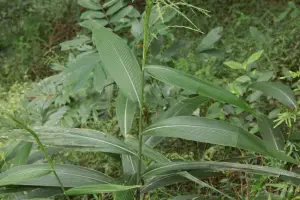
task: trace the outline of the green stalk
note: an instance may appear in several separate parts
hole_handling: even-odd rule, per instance
[[[143,120],[144,90],[144,73],[146,62],[148,48],[149,32],[149,24],[150,16],[153,5],[153,0],[146,0],[146,7],[144,21],[144,33],[143,48],[142,67],[142,82],[141,80],[142,88],[141,101],[139,117],[139,142],[138,157],[139,159],[137,173],[137,185],[140,185],[141,181],[141,176],[142,156],[143,138],[142,134],[143,128]],[[136,200],[140,200],[140,189],[137,189]]]
[[[61,189],[67,200],[70,200],[70,198],[66,195],[65,190],[61,181],[58,176],[54,167],[53,161],[52,160],[46,151],[38,136],[33,130],[28,127],[11,115],[8,115],[19,127],[25,130],[31,134],[36,141],[40,149],[43,153],[49,165],[51,170],[56,178],[61,188]]]

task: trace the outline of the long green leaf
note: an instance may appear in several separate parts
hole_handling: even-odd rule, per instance
[[[117,139],[114,137],[101,132],[95,130],[85,129],[71,128],[49,127],[36,127],[32,129],[38,134],[38,135],[42,143],[45,145],[56,147],[75,149],[82,150],[99,151],[112,153],[123,154],[137,155],[136,151],[122,141]],[[0,136],[4,137],[4,136],[10,139],[16,139],[28,141],[35,142],[31,135],[26,131],[21,129],[15,129],[13,130],[0,132]]]
[[[129,99],[125,97],[122,93],[119,93],[117,100],[116,107],[116,115],[118,120],[118,124],[120,128],[121,132],[124,136],[126,138],[131,129],[134,118],[134,117],[136,110],[136,104]]]
[[[175,174],[170,174],[166,175],[158,176],[149,180],[146,180],[146,182],[144,186],[142,187],[141,191],[142,193],[146,193],[156,189],[162,187],[173,184],[177,183],[190,181],[191,180],[177,173],[173,173]],[[200,170],[196,170],[194,171],[190,171],[189,173],[193,176],[200,179],[206,178],[213,177],[221,176],[223,174],[219,172],[213,172]]]
[[[267,147],[263,141],[240,127],[224,122],[217,120],[208,119],[189,116],[181,116],[179,117],[175,117],[163,120],[156,123],[147,128],[142,134],[145,136],[154,136],[169,137],[173,137],[202,142],[221,145],[228,146],[236,147],[240,148],[270,156],[283,160],[294,163],[300,163],[295,160],[281,152],[271,148]]]
[[[259,129],[265,143],[269,146],[274,149],[280,150],[284,150],[285,142],[285,140],[282,133],[281,133],[279,129],[275,128],[274,127],[274,122],[273,124],[272,120],[268,119],[268,117],[264,115],[260,115],[258,119],[258,123]]]
[[[64,187],[76,187],[91,184],[109,184],[114,183],[114,179],[98,171],[93,170],[73,165],[55,165],[55,169]],[[58,187],[59,185],[53,173],[40,177],[22,181],[15,182],[14,184],[18,185],[35,186]],[[49,168],[47,164],[33,164],[31,165],[27,165],[17,168],[21,171],[27,172],[23,168],[34,171],[41,171]]]
[[[254,83],[248,87],[261,91],[266,95],[275,98],[285,105],[291,108],[297,108],[297,102],[294,94],[292,90],[287,86],[283,84],[278,82],[274,82],[262,81],[263,82],[258,82]]]
[[[273,176],[287,176],[285,177],[300,179],[300,174],[285,170],[275,168],[245,164],[234,163],[222,162],[173,162],[171,163],[165,163],[153,164],[149,166],[146,170],[143,175],[145,177],[154,177],[160,175],[164,175],[171,174],[175,172],[183,171],[196,170],[219,171],[238,171],[264,175]]]
[[[46,164],[44,168],[40,168],[35,166],[25,165],[13,168],[13,169],[6,171],[0,174],[0,186],[10,185],[24,181],[34,178],[46,175],[50,173],[51,173],[51,171],[48,165]]]
[[[73,188],[67,191],[66,192],[67,195],[77,195],[92,194],[96,194],[113,192],[129,190],[135,188],[140,187],[138,186],[128,186],[109,184],[100,184],[96,185],[90,185]]]
[[[113,78],[123,94],[132,101],[137,102],[141,105],[141,95],[142,89],[141,85],[142,79],[142,73],[139,65],[136,59],[132,53],[130,49],[123,39],[113,33],[107,29],[102,27],[95,27],[92,31],[94,40],[102,62],[104,66],[112,78]]]
[[[191,75],[175,69],[167,67],[156,65],[149,65],[151,66],[146,66],[145,70],[154,78],[169,84],[174,85],[209,98],[211,98],[218,101],[232,104],[249,112],[255,114],[255,112],[251,109],[247,103],[237,97],[233,94],[223,88],[218,87],[207,82],[197,79]]]
[[[208,98],[200,96],[196,96],[198,97],[194,97],[182,100],[183,101],[180,101],[173,106],[168,109],[159,120],[164,119],[170,118],[176,116],[186,116],[190,115],[196,110],[198,106],[208,101]],[[150,137],[145,140],[145,144],[146,144],[151,147],[155,147],[156,146],[161,142],[162,142],[164,138],[162,137]]]

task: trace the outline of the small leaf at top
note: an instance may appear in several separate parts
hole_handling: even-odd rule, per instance
[[[279,101],[285,105],[291,108],[297,108],[297,101],[295,96],[292,90],[287,86],[283,84],[278,82],[273,82],[264,81],[260,82],[257,82],[250,85],[249,87],[260,91],[264,93],[265,95],[270,96],[277,99]]]
[[[102,8],[99,2],[97,3],[96,1],[90,0],[78,0],[78,4],[86,8],[93,10],[100,10]]]
[[[263,53],[265,51],[261,50],[253,54],[248,58],[246,64],[247,62],[246,66],[253,63],[259,59]]]
[[[224,64],[232,69],[243,69],[243,68],[242,64],[235,61],[228,61],[224,62]]]
[[[117,84],[123,94],[132,101],[137,102],[141,106],[142,81],[142,74],[141,69],[138,62],[130,49],[124,40],[112,32],[107,29],[103,27],[95,27],[92,32],[93,32],[93,37],[99,54],[104,67]]]
[[[215,42],[216,43],[221,37],[221,36],[223,29],[222,27],[218,27],[213,29],[203,38],[203,39],[197,49],[199,51],[203,51],[211,48]]]

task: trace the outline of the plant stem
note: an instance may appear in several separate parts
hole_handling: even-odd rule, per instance
[[[137,179],[137,184],[138,186],[141,182],[141,174],[142,158],[143,138],[142,134],[143,128],[143,111],[144,103],[143,105],[144,97],[144,73],[148,48],[149,30],[149,24],[150,16],[153,5],[153,0],[146,0],[146,7],[144,19],[144,33],[143,48],[142,67],[142,79],[141,81],[142,89],[139,118],[139,144],[138,155],[139,161],[138,159]],[[136,200],[140,200],[140,189],[137,189]]]
[[[61,181],[57,174],[52,160],[46,151],[37,134],[31,129],[21,122],[11,115],[8,115],[19,127],[25,130],[31,134],[36,141],[40,149],[43,153],[50,167],[50,168],[58,182],[61,188],[61,189],[67,200],[70,200],[70,198],[66,195],[65,190]]]

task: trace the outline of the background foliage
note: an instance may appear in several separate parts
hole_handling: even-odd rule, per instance
[[[99,130],[124,139],[124,130],[119,128],[115,109],[118,105],[117,86],[105,70],[97,66],[98,58],[95,54],[96,49],[92,42],[90,28],[93,23],[106,25],[127,41],[139,61],[142,56],[142,15],[145,4],[141,1],[126,1],[118,8],[101,10],[104,16],[93,13],[93,6],[88,8],[81,2],[79,6],[76,1],[0,1],[1,11],[0,23],[1,27],[0,51],[1,89],[0,116],[6,111],[16,112],[27,123],[34,126],[53,126],[86,128]],[[192,26],[185,18],[167,11],[168,15],[163,22],[154,23],[151,32],[156,35],[150,48],[148,63],[166,65],[181,70],[217,85],[248,101],[250,105],[268,116],[289,140],[283,147],[286,153],[299,161],[299,110],[289,109],[273,98],[264,96],[262,92],[246,89],[252,84],[258,81],[281,81],[294,90],[299,107],[299,70],[300,45],[299,20],[300,14],[298,2],[276,1],[215,1],[185,1],[210,11],[209,17],[184,6],[181,10],[204,34],[180,28],[163,29],[167,26]],[[178,139],[168,138],[156,148],[173,161],[238,161],[249,164],[264,165],[290,170],[293,165],[267,157],[255,157],[254,153],[240,149]],[[300,188],[275,178],[252,175],[241,172],[229,172],[222,176],[206,178],[205,182],[238,199],[297,199]],[[155,81],[146,74],[145,96],[146,104],[144,115],[146,125],[166,117],[169,109],[190,97],[191,93],[184,93],[178,88],[171,85]],[[113,177],[118,177],[123,174],[120,159],[110,155],[99,153],[68,151],[59,152],[55,148],[48,150],[56,163],[74,164],[95,169]],[[256,118],[238,108],[222,103],[210,100],[192,109],[194,115],[204,116],[211,119],[223,120],[242,127],[254,135],[260,132]],[[195,193],[218,199],[220,194],[191,182],[171,185],[147,194],[146,198],[157,199],[168,199],[179,194],[185,195]],[[17,144],[4,142],[2,171],[19,164],[9,158],[7,147]],[[83,199],[111,199],[109,194],[98,196],[84,196]],[[135,134],[138,130],[137,121],[133,121],[131,133]],[[2,128],[13,125],[5,123]],[[161,15],[155,12],[153,16]]]

